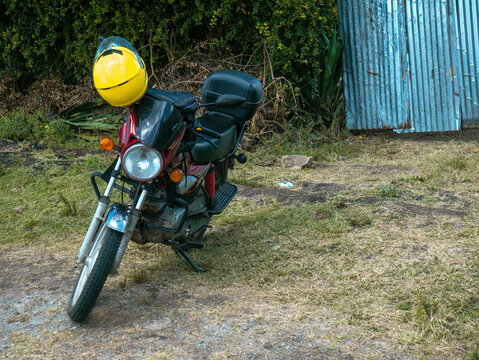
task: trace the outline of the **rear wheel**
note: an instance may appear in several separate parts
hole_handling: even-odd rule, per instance
[[[79,322],[85,319],[93,307],[97,298],[98,297],[110,271],[113,265],[120,243],[123,234],[109,228],[104,223],[98,232],[88,255],[83,265],[68,306],[68,314],[73,321]]]

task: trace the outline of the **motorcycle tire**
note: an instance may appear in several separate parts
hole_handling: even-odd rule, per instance
[[[109,228],[103,223],[96,237],[81,270],[70,300],[67,312],[69,316],[73,321],[78,322],[85,320],[93,307],[112,268],[120,243],[123,234]]]

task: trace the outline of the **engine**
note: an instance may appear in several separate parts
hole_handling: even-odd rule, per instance
[[[169,206],[165,203],[146,202],[142,211],[142,217],[132,236],[131,240],[139,244],[156,243],[171,244],[172,241],[191,243],[198,247],[202,245],[201,238],[208,225],[211,220],[211,216],[202,215],[208,210],[207,205],[207,198],[205,194],[200,191],[195,198],[193,202],[189,204],[188,212],[186,220],[184,220],[186,208],[178,206]],[[166,194],[157,193],[154,197],[166,198]],[[183,221],[181,228],[176,234],[173,230],[180,226]],[[171,229],[173,231],[168,231],[157,229],[156,227]]]

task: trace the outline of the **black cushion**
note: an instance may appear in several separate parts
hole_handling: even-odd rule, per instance
[[[214,103],[219,96],[225,94],[230,94],[239,96],[247,100],[241,106],[232,108],[228,108],[211,105],[207,107],[208,110],[228,115],[233,117],[240,123],[250,120],[255,114],[257,110],[263,101],[263,90],[261,82],[253,76],[243,72],[232,70],[220,70],[210,74],[205,81],[201,91],[203,104]]]
[[[202,127],[209,129],[221,134],[220,138],[216,139],[203,134],[206,138],[216,145],[218,148],[213,147],[212,145],[203,139],[198,138],[192,152],[193,159],[198,163],[206,163],[213,162],[222,158],[228,154],[233,148],[235,144],[237,136],[237,130],[235,120],[222,114],[214,113],[208,113],[208,114],[198,119],[200,122]]]

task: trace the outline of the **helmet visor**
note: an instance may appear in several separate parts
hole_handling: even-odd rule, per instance
[[[123,47],[129,49],[133,53],[141,67],[144,68],[144,64],[141,58],[136,50],[128,41],[123,38],[116,36],[112,36],[104,39],[100,44],[97,49],[95,56],[95,62],[98,60],[99,56],[107,50],[110,50],[116,47]]]

